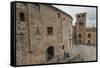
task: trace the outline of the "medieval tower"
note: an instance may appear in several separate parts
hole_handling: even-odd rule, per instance
[[[84,44],[85,42],[86,30],[86,13],[79,13],[81,14],[76,14],[76,39],[78,44]]]

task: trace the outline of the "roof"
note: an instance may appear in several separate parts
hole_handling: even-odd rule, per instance
[[[85,13],[78,13],[75,15],[86,14],[87,14],[87,12],[83,12]]]
[[[60,9],[54,6],[50,5],[52,7],[58,10],[67,15],[73,20],[72,16]]]
[[[86,31],[96,31],[96,27],[91,27],[93,28],[86,28]]]

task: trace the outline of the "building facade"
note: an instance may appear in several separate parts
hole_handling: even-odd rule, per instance
[[[16,63],[17,65],[34,64],[40,64],[53,63],[57,63],[59,62],[59,58],[63,57],[68,51],[69,50],[71,49],[72,45],[72,17],[68,14],[55,7],[51,5],[35,4],[17,3],[16,6]]]
[[[86,28],[86,38],[85,43],[88,45],[96,45],[96,27],[91,27],[93,28]]]
[[[88,13],[78,13],[80,14],[76,14],[76,23],[74,27],[73,25],[73,42],[77,44],[83,44],[92,45],[96,45],[96,27],[92,27],[88,28],[86,26],[86,14]]]

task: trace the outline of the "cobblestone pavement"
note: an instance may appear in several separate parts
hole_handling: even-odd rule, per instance
[[[68,52],[69,56],[70,57],[63,57],[58,61],[61,62],[67,62],[72,59],[79,54],[80,54],[80,56],[79,60],[81,61],[92,61],[96,60],[96,46],[92,46],[84,45],[73,45],[72,49]],[[81,60],[81,59],[82,59],[83,60]]]
[[[69,51],[69,55],[70,54],[72,58],[76,56],[78,54],[80,54],[80,58],[84,60],[85,61],[92,61],[96,60],[96,46],[92,46],[84,45],[73,45],[72,49]]]
[[[80,45],[81,50],[80,48],[80,53],[81,57],[85,60],[83,61],[92,61],[96,60],[96,47],[92,46],[82,45]]]
[[[55,63],[69,62],[70,61],[70,62],[75,62],[76,61],[77,62],[77,60],[79,61],[93,61],[96,60],[96,46],[88,46],[88,45],[73,45],[73,47],[71,48],[71,50],[68,51],[68,54],[69,56],[67,56],[66,55],[61,58],[58,59],[56,60],[52,60],[47,63],[52,63],[53,61]],[[77,55],[80,55],[80,57],[75,58]],[[76,60],[76,59],[78,59]],[[75,58],[75,59],[74,58]]]

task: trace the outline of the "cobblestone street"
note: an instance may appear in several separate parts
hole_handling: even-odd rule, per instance
[[[96,60],[96,46],[90,46],[84,45],[80,45],[80,53],[81,57],[85,60],[83,61],[92,61]]]
[[[62,58],[59,59],[59,62],[74,62],[87,61],[95,61],[96,59],[96,47],[95,46],[81,45],[73,45],[72,49],[68,52],[69,56],[70,57],[66,57],[66,56]]]

